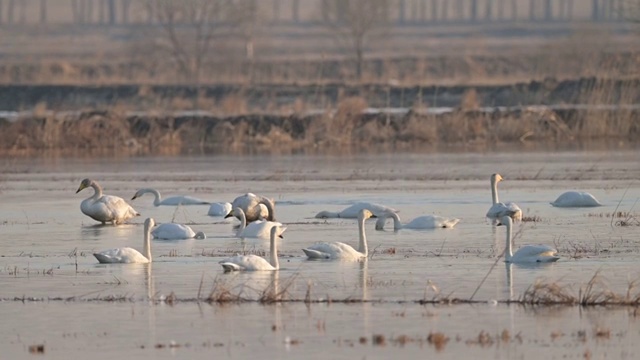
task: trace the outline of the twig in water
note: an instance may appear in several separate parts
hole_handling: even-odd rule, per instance
[[[611,220],[610,227],[612,227],[613,229],[614,216],[617,212],[619,207],[631,185],[631,183],[629,183],[617,205],[612,215]]]

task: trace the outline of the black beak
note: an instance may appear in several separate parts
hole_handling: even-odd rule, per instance
[[[278,235],[279,238],[284,239],[283,235]]]

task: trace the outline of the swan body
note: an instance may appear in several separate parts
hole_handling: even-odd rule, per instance
[[[379,217],[387,213],[394,213],[399,212],[392,208],[382,205],[374,203],[368,202],[358,202],[338,212],[322,211],[315,215],[316,218],[352,218],[357,219],[362,209],[366,209],[370,211],[374,216]]]
[[[208,215],[210,216],[221,217],[225,217],[231,212],[232,208],[232,204],[228,202],[218,202],[216,203],[211,203],[208,211]],[[263,206],[265,205],[260,204]]]
[[[365,220],[372,217],[373,213],[366,209],[362,209],[359,214],[358,218],[359,238],[359,246],[358,250],[347,244],[341,242],[325,243],[316,243],[306,248],[302,249],[309,259],[337,259],[345,261],[359,261],[367,258],[368,254],[368,247],[364,228]]]
[[[275,215],[274,211],[275,205],[273,200],[265,197],[256,195],[252,193],[246,193],[246,194],[236,197],[232,203],[232,209],[239,208],[243,210],[247,222],[252,222],[261,219],[265,219],[271,221],[275,221]],[[264,206],[260,206],[261,203]]]
[[[376,230],[383,230],[387,219],[390,217],[394,220],[394,231],[397,231],[401,229],[416,229],[414,230],[425,229],[452,228],[461,220],[456,218],[452,219],[439,216],[431,215],[420,216],[405,224],[402,224],[399,215],[396,213],[388,213],[381,216],[379,216],[375,226]]]
[[[279,265],[277,251],[276,237],[282,235],[277,235],[282,233],[277,226],[273,226],[270,230],[270,259],[269,261],[259,256],[251,254],[252,255],[238,255],[234,257],[228,258],[220,262],[225,272],[236,271],[274,271],[279,269]]]
[[[240,220],[240,226],[237,232],[237,237],[244,238],[269,238],[271,229],[275,226],[278,230],[275,236],[282,237],[283,232],[288,228],[279,222],[264,220],[258,220],[251,223],[247,224],[244,212],[240,207],[235,207],[226,217],[237,216]]]
[[[557,250],[547,245],[525,245],[520,247],[514,254],[512,248],[512,216],[506,215],[500,219],[500,223],[506,226],[506,239],[505,262],[510,263],[534,263],[553,262],[558,261]]]
[[[603,206],[594,196],[589,193],[585,192],[573,191],[569,191],[560,195],[551,205],[555,207],[592,207]]]
[[[164,223],[157,226],[151,233],[155,239],[171,240],[188,239],[192,238],[199,239],[205,239],[206,235],[202,232],[194,232],[189,226],[181,224],[171,223]]]
[[[160,194],[158,190],[149,188],[144,188],[137,191],[134,195],[131,200],[134,200],[144,195],[145,194],[149,193],[154,195],[154,206],[162,206],[195,205],[202,205],[209,204],[209,202],[204,200],[189,196],[175,196],[169,197],[162,199]]]
[[[82,181],[76,193],[91,186],[94,190],[94,194],[90,197],[82,201],[80,207],[82,212],[93,219],[103,223],[110,222],[115,225],[123,223],[131,218],[141,215],[136,211],[123,199],[117,196],[103,195],[101,186],[95,181],[87,178]]]
[[[144,225],[144,234],[143,253],[140,253],[138,250],[128,247],[112,249],[93,254],[100,263],[150,263],[152,260],[150,248],[151,228],[155,225],[154,218],[146,218]]]
[[[496,173],[491,175],[492,204],[485,216],[491,220],[493,224],[497,224],[502,217],[506,214],[511,214],[512,219],[515,221],[522,221],[522,211],[519,206],[512,202],[507,203],[503,203],[499,202],[497,187],[498,182],[503,180],[502,176]]]

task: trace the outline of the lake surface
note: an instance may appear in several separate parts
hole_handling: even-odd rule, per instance
[[[502,301],[520,298],[535,281],[556,282],[576,296],[596,272],[602,288],[625,295],[631,282],[640,278],[640,231],[637,200],[640,196],[640,166],[638,150],[599,152],[516,152],[473,154],[416,154],[333,156],[195,157],[163,158],[2,160],[0,180],[0,348],[6,358],[38,357],[36,345],[43,345],[44,357],[49,358],[248,358],[262,355],[266,358],[389,358],[397,355],[407,358],[434,356],[445,359],[475,358],[637,358],[640,353],[640,330],[635,307],[509,306]],[[248,191],[275,198],[277,219],[288,227],[280,243],[280,272],[223,274],[219,261],[238,252],[269,253],[269,240],[235,238],[236,220],[207,217],[208,206],[153,207],[151,195],[130,202],[142,215],[124,226],[102,226],[80,213],[80,202],[93,193],[91,189],[74,194],[84,177],[96,179],[108,194],[130,199],[138,188],[154,187],[164,195],[191,195],[214,201],[228,201]],[[301,248],[318,241],[343,241],[357,246],[358,232],[355,219],[314,219],[319,210],[337,211],[357,201],[373,201],[396,208],[404,222],[421,215],[434,214],[462,219],[454,229],[392,232],[392,221],[388,221],[386,231],[375,231],[373,219],[365,225],[371,253],[364,264],[305,260]],[[498,171],[505,179],[499,186],[501,200],[517,202],[531,221],[516,225],[516,248],[522,244],[556,245],[563,259],[547,266],[507,266],[498,257],[504,249],[504,228],[490,226],[484,216],[491,203],[489,176]],[[99,265],[91,253],[110,248],[127,246],[142,249],[143,220],[151,216],[158,222],[181,222],[207,234],[206,240],[152,241],[153,264]],[[302,302],[221,304],[195,300],[225,291],[254,301],[276,286],[283,299],[325,301],[308,304]],[[562,192],[576,189],[590,192],[604,204],[603,208],[559,209],[548,205]],[[459,305],[420,305],[416,301],[443,298],[472,298],[480,303]],[[631,212],[631,217],[611,218],[612,212]],[[441,335],[449,341],[428,340],[429,333]],[[619,226],[619,220],[626,220],[633,226]]]

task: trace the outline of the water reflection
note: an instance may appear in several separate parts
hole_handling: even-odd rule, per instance
[[[113,235],[124,238],[132,236],[137,226],[133,224],[128,224],[115,226],[111,224],[92,224],[92,225],[81,226],[81,238],[86,240],[87,239],[92,239],[99,240],[101,236],[108,234]]]

